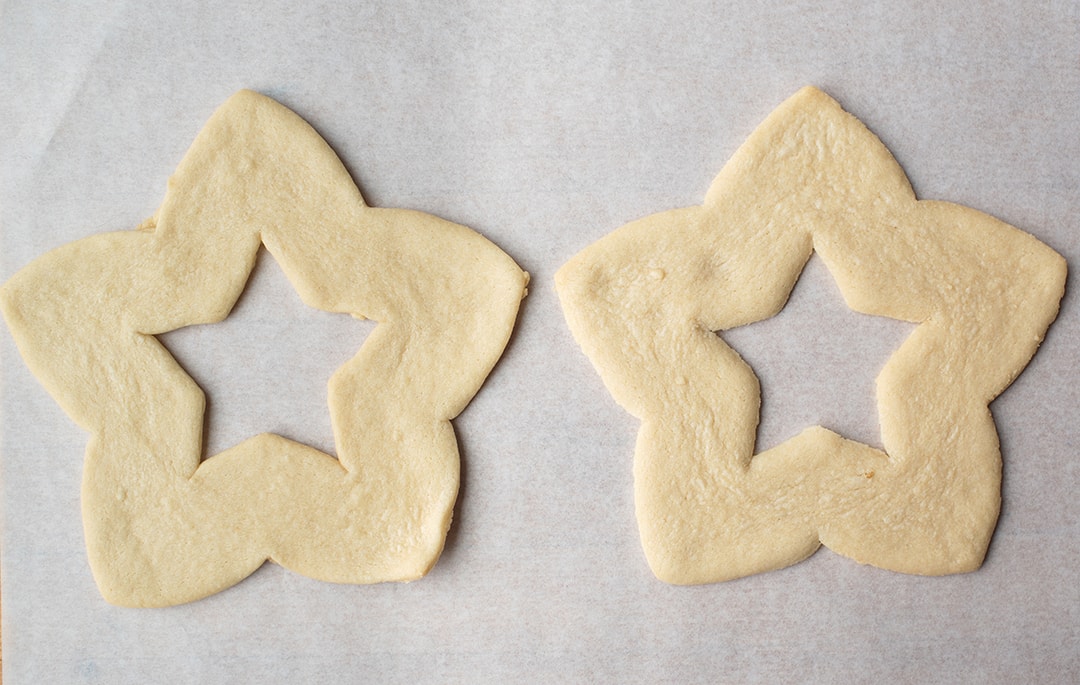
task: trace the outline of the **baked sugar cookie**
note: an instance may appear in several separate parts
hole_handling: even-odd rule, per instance
[[[690,584],[720,581],[787,566],[812,554],[821,544],[860,562],[908,573],[933,575],[970,571],[981,565],[999,513],[1001,464],[997,432],[987,405],[1024,369],[1056,315],[1066,276],[1065,260],[1033,237],[976,210],[946,202],[917,201],[904,173],[881,142],[826,94],[806,87],[777,108],[739,149],[712,184],[702,206],[666,211],[625,225],[578,254],[556,274],[556,285],[570,329],[617,402],[642,421],[634,457],[636,511],[643,547],[654,574],[671,583]],[[852,310],[919,324],[876,379],[883,452],[816,426],[772,449],[754,454],[761,393],[752,369],[715,332],[767,318],[780,311],[811,252],[819,253]]]
[[[82,489],[83,517],[90,564],[104,598],[122,606],[160,606],[190,601],[232,586],[269,559],[304,575],[332,582],[357,583],[412,580],[426,574],[441,553],[459,485],[458,449],[451,422],[478,390],[507,344],[528,278],[504,252],[473,230],[420,212],[369,207],[335,153],[303,119],[267,97],[243,90],[221,106],[202,130],[170,180],[162,206],[139,230],[97,235],[57,249],[27,265],[0,290],[3,314],[29,367],[73,419],[90,432]],[[273,434],[258,435],[202,461],[204,394],[154,336],[183,326],[222,320],[243,290],[261,245],[271,253],[307,305],[379,322],[358,352],[331,377],[327,394],[338,458]]]

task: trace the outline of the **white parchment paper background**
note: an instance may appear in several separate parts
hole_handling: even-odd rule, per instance
[[[86,564],[78,502],[85,436],[30,377],[6,331],[1,335],[3,658],[5,683],[305,682],[1076,682],[1080,677],[1080,500],[1076,494],[1080,319],[1072,286],[1046,343],[1024,375],[993,405],[1005,456],[1004,508],[987,560],[978,573],[925,579],[864,567],[825,550],[791,568],[719,585],[679,589],[653,579],[638,545],[631,490],[631,458],[637,423],[614,404],[567,331],[552,288],[552,274],[571,255],[616,227],[645,214],[697,203],[728,157],[770,110],[806,83],[821,86],[877,133],[905,167],[920,198],[949,199],[983,210],[1032,233],[1076,263],[1080,255],[1080,9],[1076,2],[642,2],[96,3],[8,0],[0,9],[0,281],[52,247],[98,232],[132,228],[155,210],[176,164],[211,112],[237,88],[256,88],[299,112],[335,147],[372,205],[419,209],[474,227],[502,247],[534,276],[506,357],[456,424],[463,457],[462,491],[445,554],[429,577],[408,585],[340,586],[315,582],[269,565],[226,593],[164,611],[119,609],[101,600]],[[264,258],[235,314],[216,331],[184,329],[166,341],[209,394],[211,452],[266,430],[331,449],[323,386],[332,369],[354,352],[368,328],[302,307],[271,258]],[[782,319],[736,344],[765,379],[763,441],[778,442],[814,422],[875,442],[873,376],[906,332],[901,324],[869,324],[844,309],[826,271],[813,261]]]

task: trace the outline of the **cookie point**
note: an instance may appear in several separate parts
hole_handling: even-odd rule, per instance
[[[813,97],[825,95],[824,91],[813,85],[805,85],[796,92],[796,96]]]
[[[824,91],[813,85],[808,85],[801,88],[793,95],[788,100],[789,103],[807,106],[825,106],[830,104],[839,107],[839,103]]]
[[[239,101],[258,101],[271,100],[268,97],[256,91],[249,89],[242,89],[237,91],[226,100],[226,102]]]
[[[231,116],[236,113],[260,109],[287,109],[275,100],[254,90],[242,89],[233,94],[220,105],[214,113],[218,116]]]

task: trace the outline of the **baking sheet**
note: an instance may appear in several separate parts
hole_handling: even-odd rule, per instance
[[[1043,348],[1021,378],[992,406],[1004,453],[1003,511],[984,568],[967,575],[923,579],[860,566],[825,549],[792,568],[716,585],[674,588],[652,578],[640,549],[633,514],[631,460],[637,422],[614,404],[567,331],[552,286],[552,273],[574,253],[628,220],[698,202],[728,157],[773,107],[806,83],[824,88],[879,135],[905,168],[919,197],[967,203],[1032,233],[1074,262],[1080,254],[1080,7],[1075,3],[765,2],[605,3],[586,1],[531,6],[499,3],[223,3],[211,5],[7,1],[0,13],[0,280],[52,248],[94,233],[132,228],[156,210],[171,172],[210,113],[236,89],[253,88],[276,98],[308,120],[339,153],[371,205],[419,209],[471,226],[498,244],[534,276],[507,354],[455,426],[462,451],[463,484],[445,553],[429,577],[406,585],[341,586],[315,582],[269,564],[232,589],[190,605],[158,610],[120,609],[101,600],[87,566],[78,507],[85,437],[28,373],[6,331],[0,337],[0,475],[3,481],[3,662],[5,682],[546,682],[1075,682],[1080,676],[1080,506],[1077,493],[1078,313],[1071,286]],[[323,448],[331,444],[322,388],[333,366],[349,356],[370,329],[348,319],[305,310],[271,258],[264,256],[234,316],[214,330],[181,329],[165,340],[210,396],[210,450],[271,430]],[[905,325],[847,313],[825,269],[813,259],[785,312],[768,329],[748,327],[734,344],[763,375],[765,409],[760,438],[766,447],[815,422],[874,441],[873,375],[905,333]]]

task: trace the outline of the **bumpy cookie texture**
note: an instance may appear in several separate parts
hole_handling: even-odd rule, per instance
[[[556,274],[556,285],[570,328],[617,402],[642,421],[634,459],[636,511],[644,550],[655,575],[674,584],[716,582],[783,567],[811,555],[821,544],[860,562],[909,573],[933,575],[970,571],[982,564],[999,512],[1001,461],[996,430],[987,405],[1024,369],[1056,315],[1066,276],[1065,260],[1033,237],[976,210],[944,202],[917,201],[903,171],[873,133],[821,91],[805,87],[774,111],[730,160],[713,183],[702,206],[664,212],[627,224],[578,254]],[[820,254],[852,310],[919,323],[876,379],[883,452],[815,426],[769,451],[754,454],[760,399],[758,380],[747,364],[713,332],[771,317],[781,309],[811,252]]]
[[[348,583],[413,580],[427,573],[442,550],[459,484],[458,452],[451,422],[478,390],[507,344],[528,277],[495,245],[468,228],[419,212],[368,207],[336,154],[303,119],[269,98],[244,90],[228,100],[207,123],[171,179],[161,209],[139,230],[93,236],[50,252],[21,271],[0,290],[4,316],[29,367],[72,418],[89,431],[82,492],[84,525],[91,567],[104,598],[119,605],[158,606],[191,601],[232,586],[269,559],[312,578]],[[244,288],[261,244],[272,254],[307,305],[380,322],[356,355],[330,378],[328,398],[338,459],[280,436],[263,433],[201,462],[204,394],[153,335],[184,326],[223,320]]]

